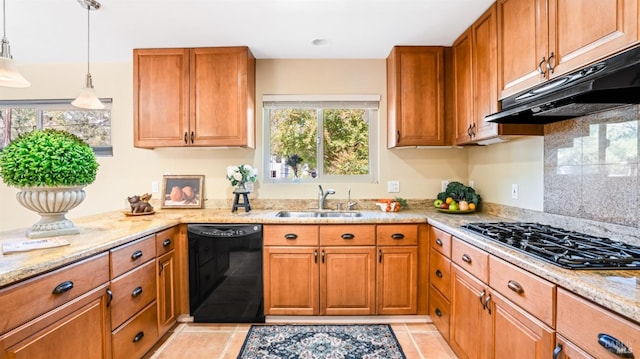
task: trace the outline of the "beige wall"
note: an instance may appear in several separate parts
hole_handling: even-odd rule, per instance
[[[257,145],[255,150],[247,149],[168,148],[151,150],[133,148],[132,103],[132,63],[104,64],[91,64],[92,75],[98,97],[113,97],[112,126],[114,157],[99,158],[100,167],[96,181],[87,187],[87,200],[69,214],[70,218],[112,210],[125,209],[125,197],[151,191],[151,181],[161,182],[163,174],[205,174],[205,197],[209,199],[228,199],[232,197],[232,188],[224,176],[226,165],[247,163],[255,165],[262,171],[262,116],[261,99],[263,94],[381,94],[379,129],[379,183],[353,185],[352,197],[367,199],[396,196],[386,192],[386,181],[400,179],[401,197],[413,199],[434,198],[439,191],[441,179],[467,181],[470,176],[485,200],[528,208],[541,209],[537,194],[542,192],[542,139],[495,145],[484,148],[460,149],[386,150],[386,83],[385,60],[375,60],[257,60]],[[28,89],[14,89],[0,88],[0,99],[50,98],[74,98],[82,85],[86,69],[84,65],[70,65],[22,66],[21,71],[33,84]],[[14,199],[17,190],[0,183],[0,230],[27,227],[36,221],[38,216],[19,206]],[[317,198],[317,184],[258,184],[252,197],[268,199],[297,198]],[[503,183],[520,182],[522,200],[511,202],[509,192],[503,193],[504,184],[496,185],[495,173]],[[345,198],[350,184],[330,184],[337,191],[336,198]],[[522,196],[524,189],[531,190],[533,198]]]

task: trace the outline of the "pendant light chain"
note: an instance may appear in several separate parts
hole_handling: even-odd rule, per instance
[[[87,35],[87,74],[90,74],[90,14],[91,6],[87,4],[87,30],[88,28]]]

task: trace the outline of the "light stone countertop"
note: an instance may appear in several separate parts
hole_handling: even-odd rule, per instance
[[[235,214],[228,210],[202,209],[162,209],[150,216],[125,216],[121,210],[72,220],[80,230],[80,234],[63,237],[71,241],[69,246],[18,253],[0,255],[0,288],[68,264],[181,223],[207,223],[320,224],[412,223],[428,223],[513,264],[593,301],[640,324],[640,286],[638,282],[640,270],[567,270],[531,257],[466,231],[460,227],[467,222],[490,221],[507,221],[511,219],[479,212],[461,215],[441,213],[433,209],[409,210],[392,213],[377,211],[362,211],[362,217],[344,218],[323,217],[319,218],[276,218],[276,210],[253,210],[247,213],[241,209]],[[23,229],[0,233],[0,245],[5,242],[26,240]]]

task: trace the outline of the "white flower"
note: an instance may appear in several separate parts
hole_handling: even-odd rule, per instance
[[[243,175],[239,172],[237,172],[233,174],[233,178],[237,180],[238,181],[242,181],[243,179]]]
[[[227,175],[228,177],[232,177],[234,174],[235,173],[239,171],[239,170],[238,166],[228,166],[227,169]]]

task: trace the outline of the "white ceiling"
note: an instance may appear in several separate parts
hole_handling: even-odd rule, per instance
[[[275,58],[385,58],[393,45],[450,45],[487,8],[492,4],[494,0],[99,0],[102,6],[98,11],[91,11],[91,62],[130,62],[133,48],[222,46],[247,45],[258,59]],[[76,0],[6,0],[6,34],[11,46],[11,53],[18,64],[62,63],[86,63],[87,41],[87,10]],[[328,45],[314,46],[311,41],[319,38],[328,40]]]

